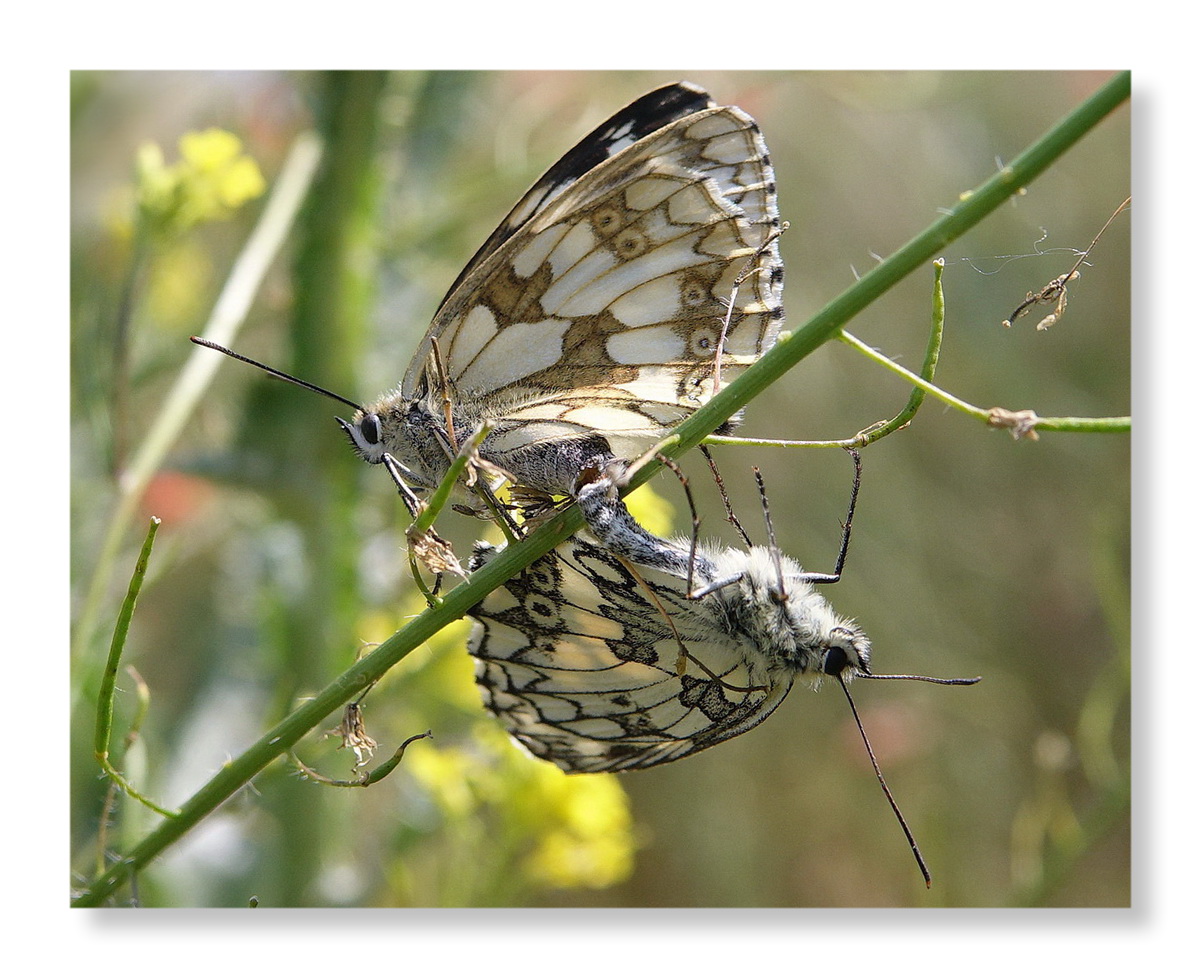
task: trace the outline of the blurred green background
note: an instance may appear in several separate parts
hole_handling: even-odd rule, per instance
[[[644,773],[569,778],[512,748],[477,702],[461,622],[403,661],[368,695],[364,712],[381,761],[406,737],[432,728],[388,779],[365,791],[323,788],[281,760],[139,876],[138,897],[149,906],[272,906],[1124,906],[1130,903],[1129,598],[1130,440],[1127,435],[1055,434],[1019,443],[929,399],[911,426],[864,452],[864,483],[847,570],[827,596],[872,636],[876,671],[984,676],[972,689],[861,682],[854,690],[875,751],[936,879],[927,893],[869,766],[840,692],[798,688],[767,723],[720,747]],[[322,172],[235,345],[238,349],[359,400],[396,385],[445,288],[515,200],[555,158],[615,109],[660,83],[687,78],[758,119],[777,167],[788,320],[795,327],[1103,84],[1105,73],[680,73],[75,73],[72,86],[72,575],[76,616],[92,586],[122,471],[160,410],[263,206],[255,165],[268,192],[297,133],[316,128],[327,141]],[[124,673],[117,717],[118,763],[152,798],[176,806],[299,701],[420,610],[403,555],[404,516],[384,471],[357,462],[331,418],[337,407],[228,361],[156,476],[99,589],[95,631],[77,635],[72,726],[72,867],[76,884],[95,873],[101,847],[126,852],[158,818],[125,800],[108,816],[92,750],[96,689],[116,612],[150,514],[164,520],[124,659],[144,676],[152,702],[138,742],[122,757],[119,742],[135,707]],[[1059,416],[1123,416],[1130,406],[1130,215],[1120,215],[1095,248],[1060,323],[1036,333],[1039,310],[1006,331],[1000,324],[1028,292],[1067,270],[1130,191],[1130,110],[1123,106],[1023,194],[948,248],[946,259],[947,328],[937,382],[966,401]],[[753,535],[761,524],[750,466],[763,469],[780,546],[814,570],[833,565],[851,470],[841,451],[721,447],[714,450],[737,510]],[[747,408],[744,433],[775,438],[844,438],[904,405],[905,385],[841,344],[826,345]],[[929,325],[932,275],[915,273],[847,327],[911,369],[919,367]],[[708,533],[733,543],[702,459],[684,458]],[[298,753],[328,777],[350,778],[353,758],[318,730]],[[487,526],[450,513],[438,525],[462,555]],[[661,475],[650,487],[687,527],[679,484]],[[228,133],[181,151],[181,136],[216,128]]]

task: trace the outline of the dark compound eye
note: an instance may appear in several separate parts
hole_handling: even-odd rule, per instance
[[[371,445],[377,445],[380,441],[380,429],[378,416],[374,414],[366,414],[359,424],[360,431],[365,441]]]
[[[834,646],[829,649],[822,664],[822,672],[827,675],[834,676],[838,676],[848,664],[849,660],[846,652],[841,646]]]

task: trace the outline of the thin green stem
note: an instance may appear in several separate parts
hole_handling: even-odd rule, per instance
[[[125,598],[119,611],[99,692],[94,747],[97,756],[107,758],[111,736],[116,680],[125,643],[138,597],[147,571],[155,537],[161,521],[157,518],[152,518],[130,581]]]
[[[414,649],[464,614],[487,595],[582,526],[580,511],[575,506],[550,518],[541,528],[506,549],[447,595],[438,607],[428,609],[271,729],[241,755],[228,764],[181,807],[179,818],[164,821],[123,859],[79,894],[73,905],[93,907],[245,785],[270,763],[288,751],[301,737]],[[987,181],[926,230],[836,298],[787,340],[783,341],[677,428],[663,450],[673,458],[695,445],[741,407],[833,335],[848,320],[1040,174],[1130,95],[1130,74],[1117,75],[1037,141],[1013,163]],[[645,482],[660,465],[651,461],[634,476],[630,489]]]
[[[1130,432],[1132,424],[1132,417],[1064,417],[1046,418],[1038,416],[1033,412],[1007,412],[997,408],[981,408],[960,399],[897,364],[857,338],[843,330],[839,334],[838,338],[869,358],[896,374],[905,378],[917,388],[932,395],[950,406],[962,411],[993,427],[1010,427],[997,421],[999,414],[1004,417],[1016,414],[1023,415],[1023,432],[1036,430],[1109,433]]]
[[[1121,416],[1117,417],[1074,417],[1038,418],[1036,429],[1042,430],[1107,433],[1117,433],[1130,432],[1132,427],[1132,416]]]
[[[928,391],[938,391],[931,384],[939,356],[945,321],[945,302],[942,286],[942,273],[946,263],[941,259],[934,261],[935,277],[932,300],[931,330],[920,375],[911,374],[843,330],[837,336],[872,359],[912,380],[914,385],[908,401],[904,408],[891,420],[878,422],[848,438],[829,440],[796,440],[762,439],[750,437],[708,435],[703,444],[714,445],[825,448],[832,447],[859,448],[877,441],[908,424],[916,414]]]
[[[411,514],[412,522],[406,531],[411,577],[431,608],[442,601],[421,577],[420,563],[424,563],[438,574],[445,569],[466,577],[451,547],[433,528],[435,520],[449,501],[458,481],[491,428],[485,424],[480,426],[461,448],[439,484],[425,501],[418,499],[402,481],[398,471],[393,470],[391,461],[388,466],[406,507]],[[497,511],[490,492],[480,492],[480,496],[491,509],[495,520],[505,531],[510,541],[514,539],[505,523],[503,514]]]
[[[988,411],[974,406],[937,387],[930,380],[903,367],[845,330],[839,330],[838,339],[881,366],[908,381],[917,390],[925,394],[930,394],[947,404],[983,421],[988,422]]]
[[[146,575],[155,537],[161,521],[153,516],[130,582],[126,595],[119,612],[99,692],[94,743],[94,755],[105,773],[126,793],[161,815],[174,818],[179,813],[161,807],[138,792],[111,763],[109,759],[117,675],[137,600]]]
[[[427,731],[406,739],[387,761],[368,772],[364,772],[359,778],[353,780],[333,779],[326,777],[304,763],[293,754],[292,759],[302,773],[307,777],[321,784],[332,787],[353,788],[365,788],[381,781],[389,775],[400,763],[408,746],[417,740],[432,738],[432,731]]]
[[[116,808],[118,796],[123,790],[127,790],[128,786],[124,778],[118,779],[110,777],[98,821],[96,870],[98,874],[104,872],[107,865],[108,843],[108,831]],[[133,666],[129,665],[125,670],[133,681],[136,707],[124,738],[124,751],[122,758],[127,756],[129,748],[136,742],[149,711],[150,693],[148,685]]]
[[[481,425],[461,448],[449,467],[445,476],[429,497],[414,520],[408,533],[421,533],[430,529],[437,517],[450,499],[452,493],[460,477],[471,460],[473,454],[479,447],[491,429],[489,425]]]
[[[941,258],[934,261],[934,283],[932,295],[931,329],[920,375],[921,379],[927,382],[932,381],[937,367],[944,332],[946,307],[944,293],[942,287],[942,274],[946,264]],[[922,386],[915,385],[905,408],[877,435],[871,439],[876,440],[884,435],[905,425],[914,417],[924,400],[926,391]]]

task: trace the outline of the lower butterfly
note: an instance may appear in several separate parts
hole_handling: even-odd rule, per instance
[[[476,677],[486,704],[522,746],[570,773],[614,771],[647,767],[681,758],[736,736],[765,720],[787,694],[792,678],[773,683],[749,660],[737,637],[716,624],[706,604],[690,600],[682,587],[645,572],[636,573],[617,555],[577,534],[488,596],[470,613],[476,621],[469,647],[477,662]],[[472,556],[472,570],[487,564],[500,550],[480,543]],[[680,675],[676,667],[682,645],[699,667]]]
[[[614,492],[614,478],[605,475],[582,484],[576,497],[591,533],[578,534],[487,597],[470,613],[477,621],[470,648],[487,705],[529,751],[572,773],[644,768],[680,758],[735,737],[761,722],[781,703],[798,676],[817,684],[831,672],[864,673],[870,660],[870,643],[856,624],[838,617],[795,562],[764,547],[742,550],[661,540],[637,524]],[[500,550],[480,543],[473,554],[472,569],[488,563]],[[777,600],[781,587],[787,588],[787,600]]]
[[[590,532],[572,537],[484,599],[470,613],[476,622],[469,644],[485,705],[525,749],[569,773],[635,770],[679,759],[736,737],[766,720],[799,679],[816,686],[833,677],[845,690],[854,678],[911,679],[962,686],[979,680],[872,674],[870,641],[856,622],[839,616],[813,585],[838,581],[846,553],[858,484],[858,456],[856,480],[838,561],[833,574],[811,573],[772,546],[740,549],[659,539],[635,522],[617,495],[612,466],[587,467],[576,497]],[[878,768],[877,774],[929,884],[929,873]],[[485,565],[501,551],[479,543],[472,558],[472,569]]]

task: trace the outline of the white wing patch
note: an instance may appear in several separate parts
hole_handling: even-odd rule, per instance
[[[622,325],[632,328],[648,326],[679,318],[683,310],[679,281],[674,277],[661,277],[645,282],[630,289],[611,304],[610,312]]]
[[[485,391],[498,386],[506,386],[532,372],[553,366],[561,359],[563,334],[572,323],[568,319],[547,319],[536,323],[513,323],[502,331],[498,331],[455,378],[465,391]]]
[[[526,240],[519,241],[520,249],[515,252],[513,259],[513,268],[516,275],[524,279],[528,279],[535,274],[542,265],[549,260],[551,253],[569,233],[572,229],[565,224],[535,235]]]
[[[685,339],[668,327],[653,326],[616,334],[606,341],[606,350],[614,362],[621,364],[658,364],[676,360],[684,355],[687,345]],[[633,394],[640,393],[636,384],[624,386]]]

